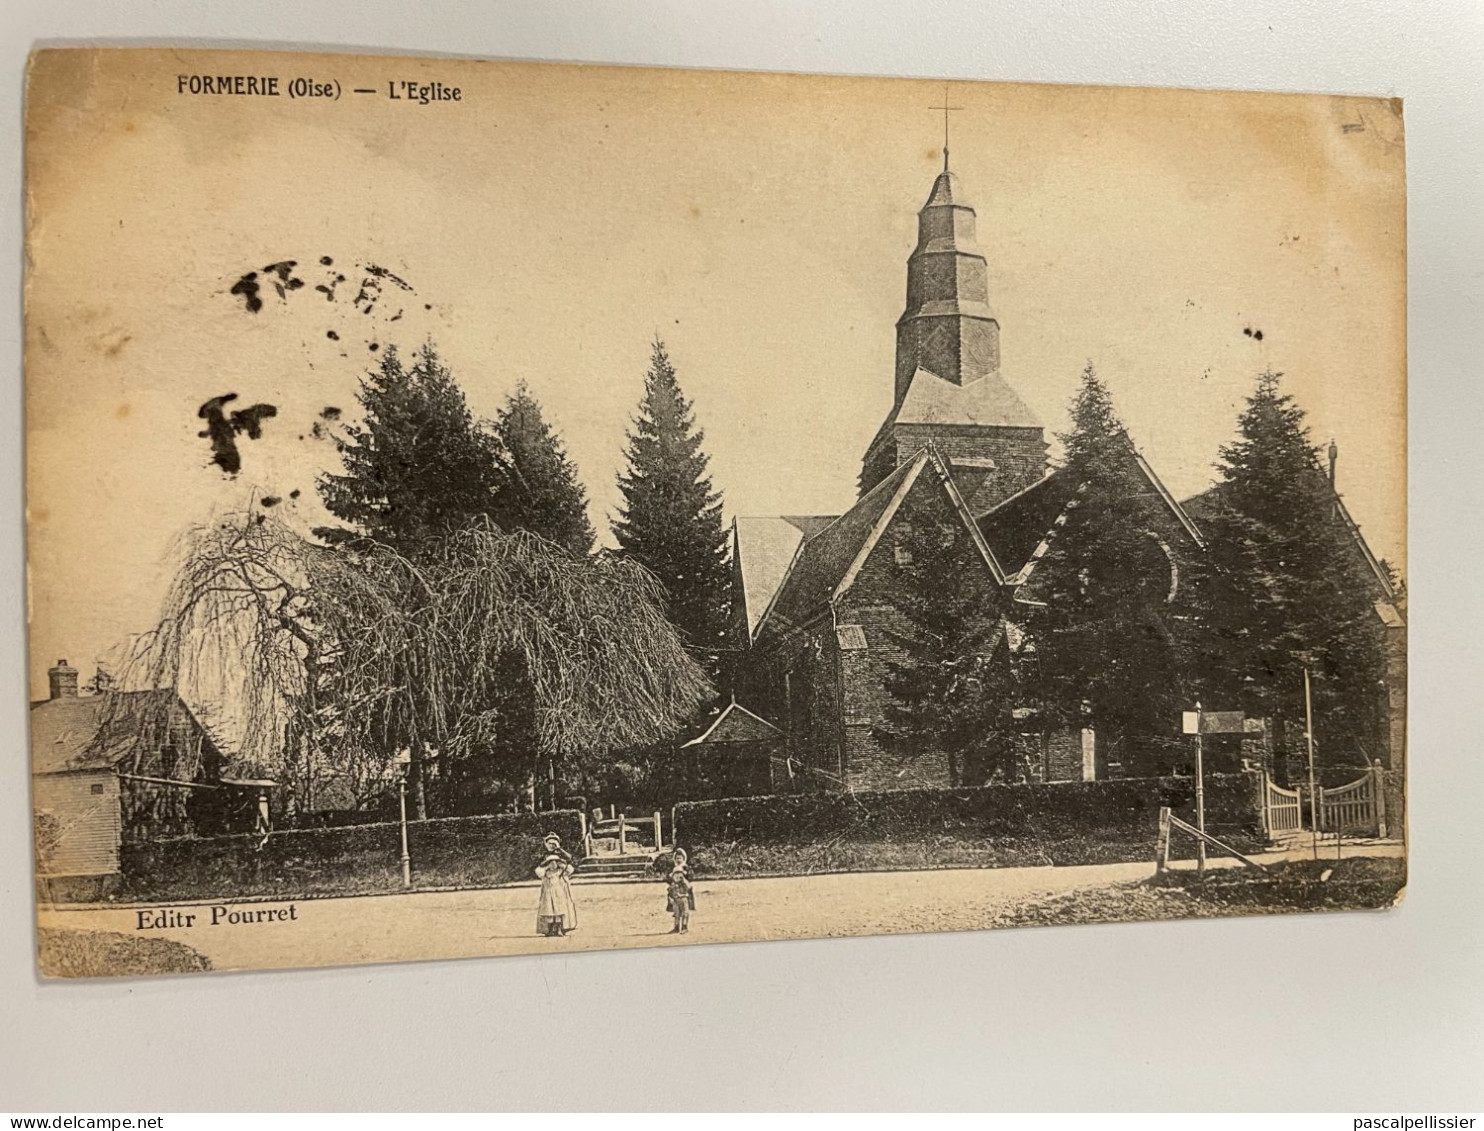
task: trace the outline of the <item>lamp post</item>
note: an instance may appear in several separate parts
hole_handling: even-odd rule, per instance
[[[411,750],[405,747],[398,750],[395,760],[400,769],[398,777],[400,828],[401,862],[404,889],[411,886],[411,875],[406,803],[406,785],[411,759]]]
[[[1319,858],[1318,797],[1316,785],[1311,689],[1309,668],[1306,663],[1303,668],[1306,718],[1306,731],[1309,789],[1310,794],[1311,839],[1313,856],[1316,862]]]

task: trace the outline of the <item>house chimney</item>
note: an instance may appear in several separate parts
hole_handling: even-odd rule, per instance
[[[1336,442],[1332,439],[1328,449],[1329,471],[1329,478],[1332,489],[1335,485],[1336,481],[1336,465],[1338,454],[1338,448]]]
[[[65,659],[60,659],[57,664],[48,671],[50,690],[50,699],[54,700],[66,697],[78,697],[78,670],[69,666]]]

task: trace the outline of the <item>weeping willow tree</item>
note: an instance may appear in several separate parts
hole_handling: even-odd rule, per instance
[[[157,625],[136,647],[128,680],[136,686],[173,689],[190,703],[218,703],[242,771],[283,781],[294,809],[313,809],[322,786],[333,781],[361,802],[375,796],[398,749],[412,750],[419,786],[429,777],[444,791],[444,809],[484,753],[518,735],[522,740],[498,769],[521,777],[528,791],[543,767],[597,762],[611,749],[662,740],[678,729],[710,689],[663,613],[659,585],[641,567],[610,557],[578,558],[528,532],[504,533],[483,521],[432,544],[413,562],[389,547],[367,542],[352,550],[319,546],[267,513],[252,511],[189,530],[182,538],[181,561]]]

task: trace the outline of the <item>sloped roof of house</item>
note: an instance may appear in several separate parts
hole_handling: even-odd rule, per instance
[[[998,583],[1003,581],[1003,571],[965,506],[951,476],[938,453],[929,445],[898,467],[857,502],[854,507],[801,543],[791,566],[764,618],[778,617],[785,625],[802,625],[830,601],[847,590],[914,483],[925,468],[933,467]]]
[[[734,701],[726,707],[702,735],[683,744],[682,749],[695,746],[765,742],[775,742],[782,739],[783,732],[760,717]]]
[[[137,697],[132,705],[141,706],[151,698],[161,706],[169,706],[172,700],[180,702],[173,692],[162,690],[127,692],[111,692],[105,695],[65,696],[32,704],[30,714],[32,773],[48,773],[111,768],[133,751],[137,736],[120,733],[106,734],[102,731],[107,718],[106,708],[113,696]]]

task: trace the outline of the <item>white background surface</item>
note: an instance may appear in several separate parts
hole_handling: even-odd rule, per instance
[[[212,1110],[885,1108],[1420,1111],[1484,1109],[1484,931],[1478,590],[1484,363],[1484,7],[1476,3],[1106,3],[838,3],[371,3],[316,5],[278,0],[225,4],[11,1],[0,15],[3,310],[0,322],[0,829],[0,1109],[52,1112]],[[1400,95],[1405,99],[1410,203],[1412,878],[1406,903],[1394,912],[774,944],[86,984],[42,984],[34,973],[25,718],[20,349],[21,103],[25,54],[35,43],[135,42],[403,51],[684,66]]]

